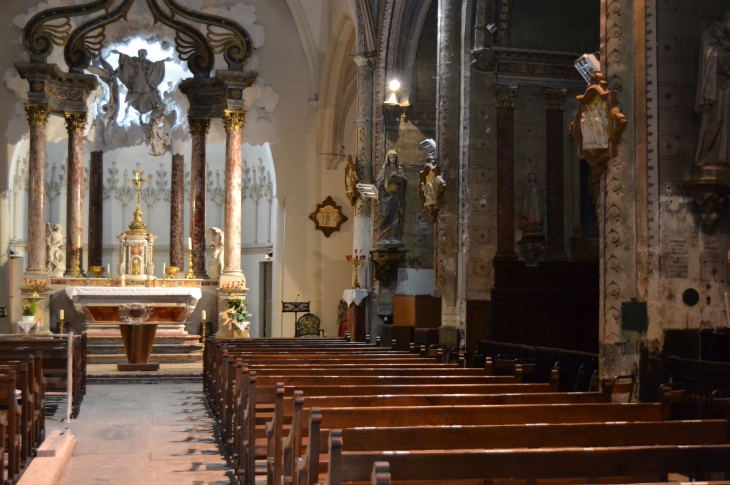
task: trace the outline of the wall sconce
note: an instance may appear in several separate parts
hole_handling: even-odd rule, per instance
[[[409,103],[400,103],[397,92],[400,90],[401,85],[398,80],[390,80],[388,87],[391,93],[383,104],[385,114],[388,121],[400,121],[401,116],[405,114],[407,116],[408,112],[413,108]]]

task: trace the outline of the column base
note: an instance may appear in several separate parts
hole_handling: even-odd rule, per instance
[[[194,279],[201,279],[206,280],[210,279],[207,273],[207,272],[204,271],[200,272],[194,271]]]

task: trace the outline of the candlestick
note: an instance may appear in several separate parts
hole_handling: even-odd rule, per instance
[[[83,278],[83,274],[81,270],[81,258],[80,251],[81,249],[79,244],[76,249],[76,267],[74,271],[73,276],[75,278]],[[80,240],[80,235],[79,238]]]
[[[186,275],[186,279],[194,279],[193,262],[193,255],[192,248],[190,248],[189,251],[188,266],[188,270]],[[190,243],[190,239],[189,237],[189,241]]]
[[[202,310],[202,320],[206,320],[207,314],[206,315],[206,310]]]
[[[201,346],[203,351],[205,350],[207,329],[206,331],[207,322],[206,322],[204,318],[201,322]]]
[[[59,318],[60,320],[64,320],[64,315],[65,317],[64,312],[65,314],[64,310],[60,310],[59,313]]]
[[[65,328],[66,326],[66,322],[61,318],[58,323],[58,330],[59,334],[64,334],[66,333],[66,329]]]

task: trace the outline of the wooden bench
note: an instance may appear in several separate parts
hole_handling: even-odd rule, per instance
[[[15,370],[8,370],[10,371],[0,373],[0,427],[4,428],[2,447],[3,451],[0,455],[0,460],[4,466],[0,467],[0,471],[5,470],[4,454],[7,452],[8,457],[7,464],[7,473],[5,477],[5,483],[13,485],[20,478],[21,468],[22,438],[20,431],[20,424],[22,417],[22,411],[16,400],[16,388],[17,384]]]
[[[571,484],[588,477],[588,483],[596,483],[597,478],[653,475],[663,477],[670,473],[680,473],[686,475],[697,473],[730,473],[730,445],[656,446],[643,446],[588,448],[565,448],[486,450],[455,450],[414,451],[407,453],[377,452],[341,452],[341,437],[334,433],[331,439],[330,470],[324,485],[340,485],[344,483],[362,483],[370,480],[374,465],[378,463],[372,483],[383,485],[404,481],[426,484],[430,482],[445,485],[469,480],[512,479],[526,479],[531,482],[541,479],[572,479]]]

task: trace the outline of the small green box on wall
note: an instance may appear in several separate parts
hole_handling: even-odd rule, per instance
[[[646,302],[640,302],[633,299],[631,301],[622,303],[621,308],[621,329],[627,331],[646,332],[648,325],[648,316]]]

